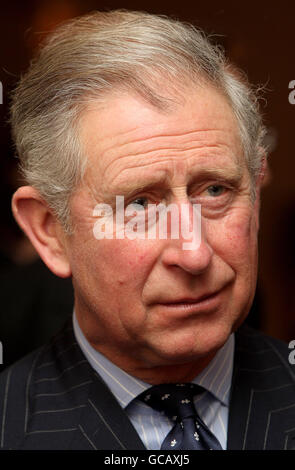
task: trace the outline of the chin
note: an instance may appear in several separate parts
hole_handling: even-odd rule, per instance
[[[212,356],[224,345],[231,333],[231,328],[224,328],[218,327],[205,329],[202,331],[201,329],[196,332],[190,331],[185,333],[173,335],[166,334],[158,344],[153,344],[153,349],[159,361],[161,361],[161,365],[168,365],[195,362]]]

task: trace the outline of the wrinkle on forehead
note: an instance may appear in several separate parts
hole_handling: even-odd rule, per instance
[[[169,136],[169,141],[163,142],[162,138],[155,144],[155,137],[152,142],[146,140],[133,142],[121,147],[116,146],[107,152],[102,152],[98,161],[99,170],[104,178],[114,181],[119,177],[126,173],[140,169],[144,171],[154,166],[154,170],[166,168],[169,173],[176,171],[179,172],[190,165],[194,166],[198,163],[193,161],[198,159],[199,164],[214,164],[214,159],[217,157],[225,163],[229,160],[237,161],[239,152],[233,153],[232,147],[226,140],[222,132],[217,132],[213,135],[218,136],[218,143],[211,143],[209,138],[204,136],[202,140],[198,139],[188,141],[184,143],[179,142],[176,147],[173,137]],[[103,165],[99,165],[99,160],[103,160]],[[138,145],[139,142],[143,142],[143,145]]]
[[[203,147],[212,148],[217,148],[223,145],[225,147],[229,147],[224,131],[221,131],[217,129],[209,129],[207,130],[196,130],[179,134],[173,134],[145,136],[140,138],[121,143],[117,142],[109,147],[101,149],[101,157],[105,158],[108,166],[117,161],[138,156],[144,157],[151,156],[155,153],[166,155],[178,154],[184,151],[196,150]],[[214,136],[218,138],[218,143],[211,143],[209,134],[214,137]]]
[[[81,136],[89,162],[88,170],[92,179],[100,179],[100,183],[106,188],[111,182],[118,181],[132,173],[161,172],[165,169],[171,173],[185,172],[190,165],[201,165],[218,166],[226,164],[232,167],[239,163],[243,154],[240,136],[236,119],[229,105],[220,94],[208,90],[204,97],[197,94],[196,99],[189,99],[189,106],[180,106],[172,115],[163,115],[157,110],[131,97],[126,97],[110,100],[109,107],[102,109],[92,109],[85,114],[81,126]],[[219,164],[215,165],[215,160],[219,160]]]
[[[207,174],[213,173],[217,176],[218,172],[224,176],[225,169],[231,178],[233,173],[238,177],[241,170],[241,165],[237,164],[239,159],[237,154],[233,153],[233,149],[229,145],[215,144],[198,145],[180,149],[170,148],[165,148],[153,150],[135,155],[126,155],[113,159],[104,167],[103,172],[104,181],[115,191],[119,190],[121,186],[127,187],[133,184],[137,181],[139,185],[141,179],[157,183],[173,184],[176,181],[184,180],[185,175],[190,177],[201,171],[207,170]]]

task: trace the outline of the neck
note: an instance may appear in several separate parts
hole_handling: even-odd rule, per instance
[[[187,363],[174,365],[162,366],[147,368],[137,368],[126,370],[124,369],[127,373],[149,384],[154,385],[165,383],[183,383],[190,382],[203,371],[212,360],[217,352],[213,352],[211,355],[192,363]]]
[[[150,361],[142,360],[134,354],[134,350],[126,351],[127,347],[122,355],[123,348],[119,351],[107,344],[102,343],[89,335],[82,330],[77,320],[76,325],[93,349],[105,356],[108,360],[128,374],[144,382],[154,385],[165,383],[181,383],[190,382],[204,370],[212,360],[216,354],[217,350],[211,352],[205,356],[197,357],[191,357],[186,360],[157,365],[159,358],[151,357]]]
[[[126,361],[124,356],[115,353],[109,354],[109,351],[98,347],[94,344],[91,344],[93,348],[105,356],[110,361],[128,374],[144,382],[154,385],[165,383],[181,383],[190,382],[204,370],[214,357],[217,351],[214,351],[204,357],[199,358],[177,363],[160,365],[152,365],[139,361],[134,358],[131,361],[129,355]]]

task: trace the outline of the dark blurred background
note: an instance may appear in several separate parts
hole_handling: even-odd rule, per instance
[[[258,287],[253,306],[247,321],[251,325],[278,338],[288,341],[295,338],[295,165],[293,145],[294,138],[295,108],[288,100],[290,80],[295,80],[294,49],[295,30],[294,25],[295,5],[290,2],[271,3],[267,1],[254,2],[220,1],[171,2],[167,0],[131,1],[67,0],[33,0],[21,1],[12,0],[1,3],[0,24],[0,80],[3,86],[3,95],[0,106],[0,194],[1,216],[0,252],[0,340],[3,346],[3,368],[48,339],[63,323],[72,312],[73,294],[70,280],[60,279],[51,274],[38,257],[30,243],[19,230],[11,215],[10,202],[13,192],[22,182],[17,170],[17,161],[11,140],[8,119],[9,95],[20,75],[27,67],[35,49],[47,33],[63,20],[97,9],[104,10],[123,8],[148,11],[154,13],[167,14],[193,23],[213,35],[213,40],[224,47],[230,59],[247,73],[250,80],[255,86],[264,85],[266,89],[261,105],[269,132],[268,141],[270,146],[269,169],[264,185],[262,200],[260,238],[260,257]]]

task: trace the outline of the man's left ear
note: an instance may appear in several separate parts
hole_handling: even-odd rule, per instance
[[[260,209],[261,189],[264,185],[264,181],[267,171],[267,159],[265,155],[262,159],[259,173],[256,178],[255,185],[256,195],[254,209],[255,207],[255,211],[256,223],[258,229],[259,227],[259,213]]]
[[[12,210],[15,218],[18,224],[28,237],[36,250],[44,262],[53,273],[58,276],[64,278],[71,276],[71,270],[66,250],[65,235],[60,223],[52,212],[47,204],[36,189],[30,186],[21,186],[14,194],[12,200]]]

